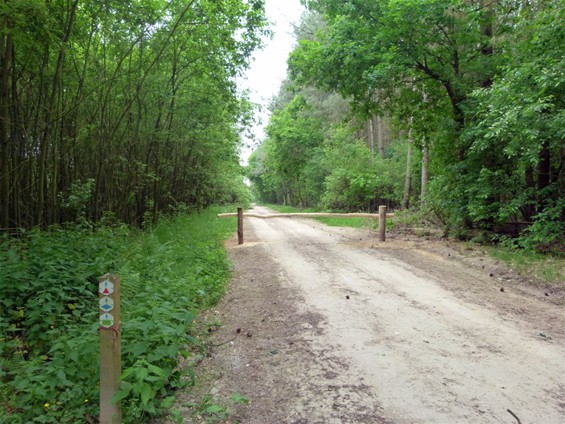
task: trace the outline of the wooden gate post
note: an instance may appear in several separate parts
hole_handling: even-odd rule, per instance
[[[386,227],[386,211],[387,207],[385,206],[379,206],[379,241],[384,242],[386,237],[385,235]]]
[[[237,229],[238,237],[238,244],[240,245],[244,244],[243,225],[243,208],[239,207],[237,208],[238,224],[238,231]]]
[[[120,303],[120,279],[118,275],[107,274],[99,278],[100,344],[100,415],[99,420],[100,424],[120,424],[122,420],[120,402],[112,403],[111,399],[118,392],[120,385],[121,361]]]

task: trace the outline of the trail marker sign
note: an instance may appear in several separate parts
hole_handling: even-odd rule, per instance
[[[109,328],[113,326],[114,324],[114,317],[113,315],[108,313],[103,313],[105,314],[100,315],[100,326],[104,328]]]
[[[105,296],[108,296],[114,293],[114,285],[111,281],[107,280],[105,280],[99,283],[99,293]]]
[[[114,309],[114,302],[112,298],[107,296],[105,296],[99,299],[99,307],[102,311],[109,312],[113,309]]]

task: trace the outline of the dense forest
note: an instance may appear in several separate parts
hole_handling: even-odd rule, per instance
[[[251,52],[260,45],[266,26],[262,1],[71,0],[15,0],[1,2],[0,14],[0,228],[27,228],[71,221],[81,217],[91,220],[117,219],[136,225],[154,221],[158,214],[186,206],[199,209],[213,203],[235,200],[246,193],[238,156],[240,135],[251,118],[252,106],[237,91],[236,78],[246,66]]]
[[[502,0],[496,1],[440,0],[372,1],[306,0],[307,10],[295,32],[297,44],[289,59],[289,77],[272,103],[272,117],[268,125],[266,141],[252,154],[248,171],[256,196],[265,201],[336,210],[374,210],[380,204],[417,211],[443,225],[446,230],[463,236],[473,229],[522,235],[515,242],[524,248],[562,250],[565,216],[565,132],[565,79],[564,58],[565,32],[565,3],[561,0]]]

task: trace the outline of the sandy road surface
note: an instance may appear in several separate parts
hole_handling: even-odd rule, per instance
[[[232,407],[232,422],[249,423],[518,423],[561,424],[565,423],[565,348],[563,307],[515,288],[509,279],[504,280],[505,290],[484,271],[452,258],[455,254],[420,249],[417,244],[408,248],[394,239],[378,245],[375,235],[359,230],[326,227],[314,221],[278,218],[266,220],[251,218],[246,220],[246,245],[229,247],[235,270],[231,290],[214,314],[223,324],[213,336],[216,345],[204,366],[216,373],[211,382],[213,396],[228,399],[230,393],[240,393],[250,399],[250,404]],[[257,206],[254,212],[269,213]]]

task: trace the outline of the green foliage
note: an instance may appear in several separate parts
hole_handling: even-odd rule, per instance
[[[374,197],[379,176],[376,169],[373,165],[370,152],[366,145],[358,140],[352,140],[352,136],[346,129],[338,129],[331,140],[326,143],[326,157],[328,174],[325,180],[325,191],[321,202],[325,208],[337,210],[353,210],[368,209],[371,201]]]
[[[181,386],[181,375],[177,367],[178,356],[188,356],[193,354],[186,348],[191,346],[198,351],[203,347],[191,330],[194,314],[199,310],[215,304],[224,292],[229,273],[227,257],[221,242],[234,230],[234,220],[217,220],[216,215],[221,209],[213,208],[196,215],[180,215],[172,219],[165,219],[152,231],[131,245],[124,264],[119,271],[124,282],[122,292],[123,347],[122,351],[123,359],[128,366],[124,366],[121,390],[118,394],[129,407],[128,422],[138,422],[148,414],[153,415],[171,406],[170,390]]]
[[[529,252],[548,252],[562,255],[565,250],[565,240],[563,236],[565,233],[565,223],[562,217],[563,212],[565,209],[565,198],[561,197],[547,206],[544,210],[534,217],[534,221],[532,225],[525,230],[517,239],[513,240],[514,246],[520,247]]]
[[[162,0],[115,0],[47,1],[17,0],[0,5],[0,76],[2,86],[9,87],[0,99],[2,128],[0,136],[0,227],[35,227],[76,220],[78,214],[96,222],[109,210],[127,224],[139,227],[153,225],[157,217],[182,202],[199,209],[222,202],[246,201],[248,195],[241,180],[238,152],[242,134],[251,121],[252,106],[236,88],[236,79],[247,66],[250,55],[262,42],[262,36],[267,34],[263,0],[208,0],[173,2]]]
[[[265,204],[263,205],[274,210],[281,213],[307,212],[315,212],[319,211],[319,210],[311,208],[300,208],[287,205],[273,204]]]
[[[512,58],[502,77],[495,79],[491,88],[476,91],[473,96],[475,103],[474,126],[468,128],[466,135],[470,144],[467,166],[469,188],[467,201],[470,213],[474,220],[498,223],[521,217],[535,222],[516,243],[526,249],[547,248],[563,235],[564,209],[562,199],[565,188],[563,150],[565,119],[563,111],[565,94],[565,75],[562,64],[563,54],[562,46],[565,41],[565,15],[562,7],[550,3],[532,19],[519,23],[520,35],[516,43],[512,45]]]
[[[192,420],[189,422],[224,423],[230,416],[231,405],[228,405],[224,402],[214,398],[211,394],[206,394],[197,402],[185,402],[182,406],[189,409],[189,416]],[[231,404],[236,405],[243,405],[249,403],[249,399],[241,394],[234,391],[229,398]],[[181,416],[178,422],[183,422]]]
[[[389,147],[389,151],[397,153],[385,159],[375,156],[363,141],[356,138],[354,129],[347,123],[324,127],[324,143],[311,145],[303,144],[297,148],[297,137],[291,137],[284,133],[277,134],[277,139],[269,138],[250,160],[249,171],[258,199],[271,203],[283,203],[324,209],[352,211],[375,210],[380,202],[398,203],[402,196],[402,164],[406,154],[402,147],[403,139]],[[295,149],[300,153],[300,160],[292,159],[291,152]],[[294,126],[295,131],[303,131],[298,126]],[[280,121],[276,119],[274,125],[279,125]],[[302,136],[307,137],[308,132],[304,131]]]
[[[321,121],[310,114],[311,107],[303,96],[296,96],[291,102],[282,109],[274,112],[267,129],[269,140],[267,147],[267,163],[272,167],[274,172],[281,179],[281,191],[289,203],[293,205],[310,206],[311,198],[318,190],[314,187],[308,186],[308,182],[314,184],[320,179],[314,178],[308,178],[308,174],[316,173],[314,165],[317,161],[312,156],[323,141],[322,126]]]
[[[212,423],[217,422],[221,422],[229,417],[229,413],[228,408],[215,401],[211,395],[204,395],[200,401],[201,402],[186,403],[182,405],[191,409],[193,417],[200,419],[204,418],[205,422]]]
[[[379,199],[385,199],[390,202],[399,202],[401,195],[401,188],[398,184],[401,179],[400,175],[396,174],[395,163],[396,159],[385,159],[373,156],[365,143],[355,138],[352,129],[343,127],[334,127],[329,139],[325,142],[325,165],[327,172],[325,180],[325,188],[321,203],[322,207],[333,210],[359,211],[364,210],[375,210],[378,206]]]
[[[5,400],[0,404],[0,420],[7,422],[34,422],[57,423],[83,421],[87,416],[96,416],[97,402],[98,345],[95,324],[98,318],[97,303],[97,277],[118,266],[116,259],[123,254],[128,230],[124,227],[95,229],[84,224],[73,227],[54,228],[47,232],[35,230],[28,233],[22,233],[18,239],[2,239],[0,247],[0,290],[3,294],[0,304],[0,397]]]
[[[352,217],[354,218],[314,218],[318,221],[328,226],[360,228],[371,227],[373,226],[375,221],[371,219],[363,218],[358,218]]]
[[[303,40],[290,57],[290,71],[299,82],[313,83],[317,86],[330,90],[336,90],[351,99],[357,108],[368,110],[381,109],[387,100],[401,104],[405,99],[401,88],[417,78],[424,83],[432,102],[440,101],[447,95],[453,107],[451,118],[460,119],[462,103],[465,97],[475,86],[491,76],[497,62],[497,56],[481,54],[481,49],[488,47],[492,41],[482,34],[482,28],[490,22],[493,7],[476,7],[475,3],[446,0],[404,1],[382,1],[365,0],[353,2],[347,1],[322,0],[307,2],[311,9],[322,14],[328,26],[319,31],[314,40]],[[498,24],[497,30],[504,31],[508,24],[503,18]],[[441,95],[436,94],[442,88]],[[375,101],[377,92],[379,101]]]
[[[86,219],[86,210],[88,203],[91,199],[91,198],[95,183],[94,179],[90,178],[85,181],[77,181],[72,183],[69,194],[61,203],[62,207],[70,209],[79,215],[82,219]]]
[[[230,396],[230,400],[236,404],[247,404],[249,403],[249,399],[241,394],[236,392],[235,392]]]
[[[221,242],[235,227],[235,220],[217,220],[218,207],[199,214],[184,215],[162,220],[157,227],[147,233],[132,233],[126,227],[106,228],[91,228],[86,225],[25,233],[18,239],[2,239],[0,247],[0,289],[4,295],[0,303],[0,421],[8,423],[28,422],[59,423],[88,422],[98,415],[98,337],[97,278],[109,271],[118,272],[122,282],[122,340],[123,372],[121,389],[116,398],[122,399],[124,422],[139,422],[170,407],[174,399],[171,391],[181,385],[178,359],[198,353],[202,346],[192,325],[192,320],[199,309],[212,305],[222,294],[229,275],[228,261]]]
[[[565,216],[563,202],[565,183],[563,146],[565,137],[563,45],[565,41],[565,14],[562,0],[535,3],[506,1],[476,3],[451,0],[353,1],[314,0],[305,2],[309,10],[297,32],[299,44],[289,57],[290,79],[275,105],[282,107],[290,92],[305,93],[315,87],[330,93],[339,93],[349,102],[355,117],[373,126],[375,115],[386,116],[393,124],[393,141],[374,158],[365,144],[345,128],[322,120],[324,137],[323,150],[310,149],[312,173],[303,173],[303,185],[314,187],[321,193],[311,204],[326,208],[350,210],[373,209],[376,203],[398,204],[402,200],[420,201],[424,213],[430,213],[443,224],[447,233],[465,235],[477,229],[499,232],[510,232],[525,221],[532,223],[513,243],[522,249],[555,252],[562,250]],[[285,180],[272,165],[293,167],[284,155],[269,155],[267,150],[257,172],[272,175],[273,186],[285,184]],[[426,187],[420,183],[420,152],[424,146],[429,154],[429,184],[424,199],[418,199],[417,191]],[[324,109],[324,105],[309,101],[311,116]],[[373,149],[374,138],[367,137],[367,145]],[[359,130],[354,121],[348,121],[349,128]],[[281,195],[268,198],[281,202]],[[342,113],[343,121],[352,116]]]

